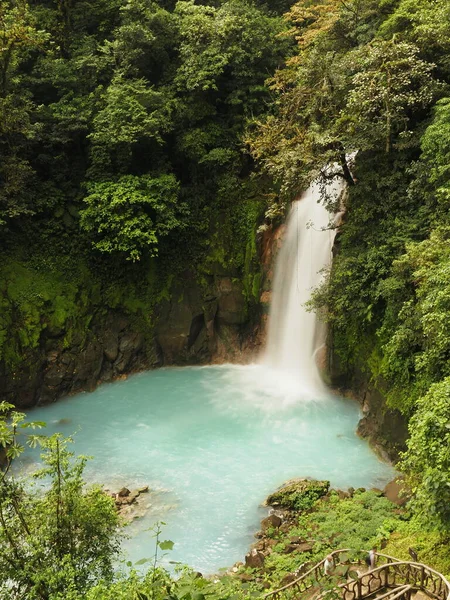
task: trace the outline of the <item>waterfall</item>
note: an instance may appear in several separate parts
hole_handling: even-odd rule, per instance
[[[323,277],[323,270],[330,265],[335,231],[329,228],[330,214],[320,201],[320,197],[325,188],[315,181],[302,196],[292,204],[287,222],[285,238],[276,262],[269,323],[267,346],[263,359],[263,364],[289,382],[301,397],[315,397],[327,391],[322,382],[316,360],[318,351],[325,344],[325,328],[314,312],[308,312],[304,304],[310,299],[312,290],[319,285]],[[326,195],[335,198],[342,192],[344,185],[342,178],[336,178],[326,185]]]

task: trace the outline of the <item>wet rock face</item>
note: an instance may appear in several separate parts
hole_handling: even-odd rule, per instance
[[[83,391],[92,391],[98,384],[120,378],[130,373],[165,365],[207,364],[212,362],[235,361],[245,362],[245,354],[250,355],[254,345],[256,318],[251,319],[242,284],[239,280],[225,276],[212,277],[209,286],[200,287],[190,273],[186,273],[171,289],[169,299],[162,300],[156,308],[151,325],[143,333],[131,318],[117,311],[99,311],[91,316],[88,328],[77,330],[72,323],[67,323],[66,329],[44,329],[37,347],[25,353],[21,367],[12,373],[0,360],[0,390],[2,398],[19,407],[25,407],[52,402],[63,396]]]
[[[363,415],[358,424],[357,433],[362,437],[368,439],[373,448],[383,460],[396,462],[401,452],[405,450],[408,436],[408,419],[397,410],[388,407],[384,396],[380,389],[376,389],[370,381],[368,375],[360,372],[356,372],[346,378],[344,369],[339,366],[337,360],[331,355],[330,362],[335,367],[331,371],[331,385],[342,395],[356,399],[361,405]],[[381,389],[383,384],[379,382]]]
[[[358,424],[357,431],[358,435],[367,439],[383,460],[396,462],[401,452],[406,449],[406,441],[408,437],[408,419],[397,410],[388,407],[382,390],[384,386],[383,381],[378,377],[376,389],[373,384],[368,373],[355,369],[351,372],[348,372],[346,365],[342,364],[339,358],[333,350],[333,344],[329,343],[328,368],[330,385],[343,396],[350,397],[358,401],[361,405],[363,415]]]
[[[93,318],[91,327],[85,334],[73,333],[68,344],[65,330],[56,338],[53,334],[47,335],[47,330],[42,337],[39,347],[27,353],[20,369],[12,373],[0,362],[0,388],[5,399],[19,407],[29,407],[39,403],[49,403],[65,395],[94,389],[99,383],[109,381],[131,372],[160,365],[162,361],[156,343],[145,344],[142,333],[134,329],[129,319],[121,314],[112,311],[105,317]]]
[[[408,432],[407,419],[398,411],[387,408],[385,400],[381,393],[367,386],[367,388],[363,388],[358,396],[363,399],[363,416],[358,425],[357,432],[360,436],[368,439],[383,459],[388,460],[397,461],[400,453],[405,449]]]
[[[249,363],[263,346],[270,301],[275,258],[282,244],[284,225],[276,228],[269,227],[257,240],[260,252],[261,278],[258,297],[248,298],[249,290],[245,288],[241,273],[224,271],[221,265],[211,267],[211,272],[200,284],[193,272],[187,271],[177,278],[165,298],[152,308],[151,323],[142,331],[131,318],[116,310],[97,306],[92,308],[93,314],[82,315],[90,324],[81,333],[76,331],[73,322],[60,327],[49,326],[43,330],[37,348],[23,350],[21,366],[13,372],[0,359],[0,397],[19,407],[28,407],[41,403],[52,402],[65,395],[92,390],[100,383],[110,381],[136,371],[172,364],[180,365],[230,362]]]
[[[155,332],[155,337],[161,352],[164,364],[202,364],[227,360],[242,360],[244,354],[252,349],[255,330],[245,297],[242,283],[230,277],[217,276],[212,279],[206,290],[201,290],[187,273],[173,290],[170,299],[164,300],[159,307]]]

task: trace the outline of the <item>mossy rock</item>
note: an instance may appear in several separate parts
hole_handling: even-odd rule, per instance
[[[298,479],[287,481],[279,490],[268,496],[265,502],[266,505],[297,511],[304,511],[310,509],[316,501],[326,495],[329,489],[330,483],[329,481]]]

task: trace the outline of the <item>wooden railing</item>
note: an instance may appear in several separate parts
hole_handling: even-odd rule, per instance
[[[319,600],[330,595],[335,597],[337,591],[343,600],[361,600],[377,596],[377,600],[383,599],[390,600],[398,599],[403,600],[410,600],[411,594],[419,590],[423,591],[426,595],[435,600],[450,600],[450,583],[443,575],[424,564],[406,561],[401,561],[391,556],[377,553],[378,566],[374,569],[355,576],[350,572],[353,565],[356,569],[361,563],[350,562],[348,556],[352,551],[347,549],[332,552],[333,559],[336,565],[348,565],[346,571],[341,574],[347,579],[342,583],[334,585],[331,589],[321,592],[315,599]],[[266,594],[264,598],[268,600],[280,600],[288,597],[294,599],[326,580],[328,588],[332,582],[332,578],[324,573],[325,558],[305,573],[287,585]]]
[[[264,599],[279,600],[288,594],[292,597],[292,592],[297,595],[306,592],[320,581],[325,578],[324,569],[325,558],[295,580],[280,588],[264,595]],[[344,553],[352,552],[348,549],[341,549],[330,553],[335,563],[341,563],[340,558]]]

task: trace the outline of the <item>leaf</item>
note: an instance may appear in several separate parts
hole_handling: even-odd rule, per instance
[[[152,559],[150,558],[143,558],[134,563],[136,565],[141,565],[146,563],[151,562]]]
[[[170,540],[164,540],[166,541],[158,542],[158,546],[159,546],[161,550],[172,550],[174,546],[174,542]]]
[[[46,427],[46,422],[40,421],[36,421],[34,422],[26,422],[21,424],[20,427],[22,429],[32,428],[33,429],[42,428]]]
[[[23,447],[18,445],[14,443],[7,448],[6,452],[6,456],[11,459],[14,459],[18,457],[23,451]]]

